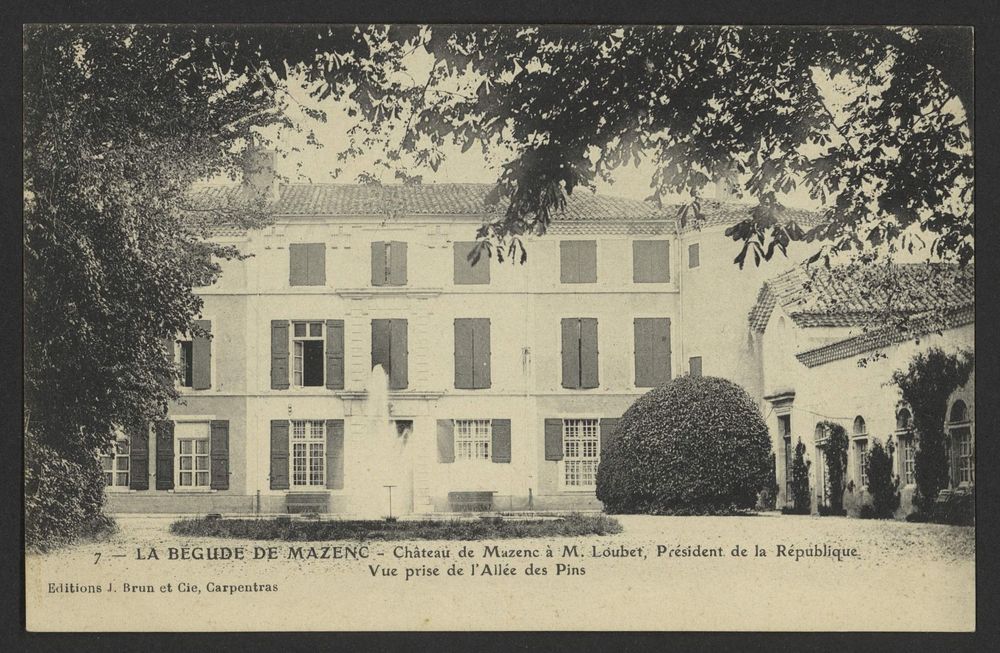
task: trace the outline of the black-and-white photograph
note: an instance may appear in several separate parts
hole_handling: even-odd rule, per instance
[[[976,628],[975,487],[976,468],[973,30],[969,27],[383,24],[89,24],[26,24],[23,34],[24,506],[26,626],[31,631],[464,630],[810,630],[971,631]]]

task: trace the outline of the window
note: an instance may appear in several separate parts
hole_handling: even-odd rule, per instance
[[[951,437],[952,477],[957,485],[969,485],[975,483],[974,454],[974,447],[971,428],[966,403],[958,399],[952,406],[949,416],[949,430]]]
[[[490,362],[491,355],[490,330],[490,320],[486,318],[462,318],[454,320],[455,389],[484,389],[491,387]]]
[[[671,378],[671,355],[670,318],[634,318],[634,339],[635,383],[636,387],[656,387],[669,382]]]
[[[481,251],[478,260],[474,263],[468,258],[478,243],[475,242],[455,242],[453,246],[454,256],[454,284],[458,285],[481,284],[490,284],[490,258],[485,251]]]
[[[293,322],[293,385],[300,387],[309,387],[322,386],[324,382],[324,343],[323,322]]]
[[[326,464],[325,451],[325,421],[321,420],[305,421],[296,419],[292,424],[291,469],[292,467],[291,484],[293,488],[325,487],[326,482],[325,471]]]
[[[700,265],[700,244],[695,243],[688,246],[688,265],[689,269],[698,268]]]
[[[598,323],[596,318],[565,318],[561,320],[562,342],[562,387],[572,389],[587,389],[599,387],[598,356],[598,338],[597,329]]]
[[[596,262],[597,256],[596,251],[597,245],[596,241],[560,241],[560,282],[565,283],[596,283],[597,279]]]
[[[784,446],[785,495],[787,501],[791,502],[792,492],[792,470],[793,454],[791,440],[790,415],[778,415],[779,435],[783,438]]]
[[[176,422],[174,434],[177,444],[177,473],[176,486],[182,488],[208,488],[210,483],[209,432],[209,422]]]
[[[182,372],[181,383],[181,387],[192,387],[193,383],[193,342],[190,340],[184,340],[179,342],[179,366]]]
[[[407,243],[398,241],[376,241],[371,243],[372,275],[372,286],[401,286],[407,284]]]
[[[105,479],[105,485],[110,488],[121,487],[128,488],[130,484],[130,447],[127,439],[120,439],[116,442],[112,453],[100,456]]]
[[[702,377],[702,356],[689,357],[689,372],[690,376],[695,377]]]
[[[307,244],[289,244],[290,275],[290,286],[325,285],[325,243],[309,243]]]
[[[373,319],[372,324],[372,368],[380,364],[389,377],[389,388],[394,390],[405,389],[408,384],[408,350],[407,319]]]
[[[455,420],[455,460],[490,460],[492,436],[491,420]]]
[[[899,438],[902,450],[903,478],[904,485],[915,485],[915,459],[916,447],[913,434]]]
[[[868,445],[866,424],[863,417],[857,416],[854,421],[853,428],[853,435],[856,454],[856,476],[861,487],[867,487],[868,483],[867,466]]]
[[[585,488],[593,488],[596,484],[596,474],[599,461],[600,442],[599,431],[599,419],[565,419],[563,423],[563,477],[564,485],[568,487]]]
[[[660,283],[669,282],[669,242],[665,240],[635,240],[633,244],[633,282],[638,283]]]

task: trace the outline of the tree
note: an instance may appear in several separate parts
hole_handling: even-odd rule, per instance
[[[914,458],[916,487],[914,501],[920,511],[929,512],[941,489],[947,487],[949,481],[948,458],[945,443],[944,425],[950,396],[968,381],[974,367],[974,353],[967,351],[949,354],[936,346],[914,356],[906,370],[895,370],[891,380],[900,390],[902,397],[912,410],[913,428],[918,440],[918,447]]]
[[[805,459],[806,445],[799,439],[795,448],[792,466],[792,479],[791,488],[794,514],[809,514],[811,510],[811,496],[809,482],[809,468],[812,462]]]
[[[894,448],[891,437],[885,447],[877,437],[873,439],[872,446],[865,459],[866,471],[868,482],[867,488],[872,497],[871,516],[877,519],[891,519],[900,503],[900,498],[898,490],[899,478],[893,474],[893,458]]]
[[[824,457],[826,465],[826,476],[829,487],[829,509],[831,514],[838,515],[844,514],[843,502],[844,482],[847,465],[848,437],[845,428],[836,422],[824,421],[817,426],[826,432],[826,443],[824,447]]]

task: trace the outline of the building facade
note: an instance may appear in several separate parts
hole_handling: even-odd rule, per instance
[[[307,512],[377,515],[472,510],[599,509],[594,481],[602,449],[612,436],[617,418],[644,392],[681,374],[724,376],[742,384],[769,410],[774,374],[768,340],[777,328],[751,329],[746,318],[767,279],[796,266],[810,252],[792,248],[788,258],[741,270],[732,263],[739,247],[723,233],[745,207],[721,201],[705,202],[698,222],[679,223],[675,208],[657,209],[647,203],[577,192],[543,237],[526,238],[527,259],[523,264],[483,257],[473,265],[469,259],[476,229],[496,211],[484,203],[487,185],[360,186],[304,184],[274,187],[274,224],[259,230],[218,229],[213,237],[251,256],[221,263],[224,272],[214,285],[198,289],[205,305],[194,337],[169,343],[179,367],[181,400],[149,433],[134,434],[105,460],[111,511],[155,513],[266,513]],[[817,214],[790,211],[787,217],[805,227],[816,222]],[[227,189],[204,189],[203,199],[225,201]]]

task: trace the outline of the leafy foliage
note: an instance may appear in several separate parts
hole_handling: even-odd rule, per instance
[[[768,485],[771,447],[767,429],[757,406],[740,386],[721,378],[683,376],[652,390],[636,401],[624,414],[619,423],[617,436],[602,454],[597,475],[597,496],[609,513],[688,514],[724,514],[753,508],[759,492]]]
[[[912,412],[913,427],[918,439],[918,447],[914,459],[916,484],[915,503],[920,511],[930,511],[940,490],[948,486],[949,476],[944,427],[949,399],[952,393],[967,382],[974,368],[974,353],[967,351],[948,353],[936,346],[914,356],[906,370],[896,370],[892,376],[892,383],[899,387],[903,399],[909,406]]]
[[[867,488],[872,497],[871,517],[878,519],[892,519],[900,503],[900,496],[898,490],[899,478],[893,474],[893,458],[894,448],[891,438],[885,447],[878,438],[874,438],[871,448],[866,457],[865,461],[868,484]],[[865,510],[861,516],[866,516]]]
[[[826,466],[826,477],[829,488],[829,498],[828,513],[835,515],[844,515],[843,496],[845,485],[844,480],[846,476],[849,440],[845,428],[839,424],[831,421],[823,421],[817,427],[824,429],[826,436],[826,443],[824,449],[824,455]]]
[[[805,459],[806,447],[800,438],[796,445],[793,456],[791,489],[793,505],[792,509],[795,514],[809,514],[811,510],[811,496],[809,482],[809,469],[812,462]]]

